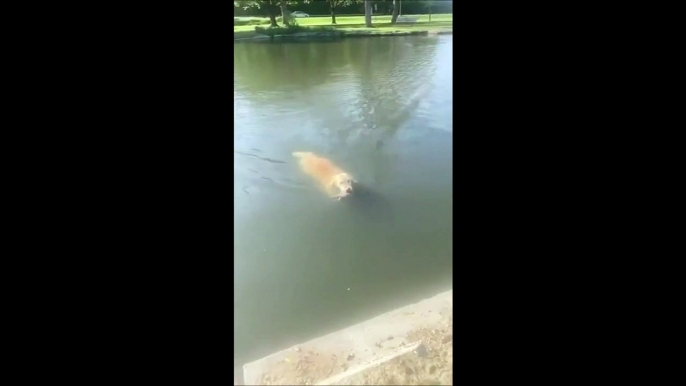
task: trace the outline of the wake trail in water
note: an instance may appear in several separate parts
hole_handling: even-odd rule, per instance
[[[259,156],[254,154],[246,153],[238,151],[234,151],[234,153],[253,157],[264,160],[268,162],[275,163],[279,163],[283,164],[287,163],[285,161],[275,160],[270,158],[264,157]]]

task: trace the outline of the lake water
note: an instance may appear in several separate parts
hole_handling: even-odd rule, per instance
[[[452,288],[452,35],[444,36],[355,38],[318,42],[234,43],[234,146],[235,258],[234,262],[235,368],[284,348],[323,335]],[[335,201],[322,194],[311,180],[299,170],[291,152],[310,151],[326,156],[353,175],[360,183],[350,200]]]

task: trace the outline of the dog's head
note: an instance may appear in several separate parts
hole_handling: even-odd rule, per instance
[[[343,172],[335,175],[332,182],[333,186],[339,189],[339,197],[344,197],[353,192],[353,188],[352,183],[356,181],[347,173]]]

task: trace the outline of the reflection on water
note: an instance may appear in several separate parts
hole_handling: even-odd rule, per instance
[[[234,168],[235,235],[235,366],[289,346],[347,326],[415,300],[426,298],[452,286],[452,36],[435,37],[365,38],[318,42],[260,43],[235,43],[234,102],[235,130]],[[294,151],[311,151],[328,157],[359,180],[355,196],[338,202],[324,196],[299,169],[290,154]]]

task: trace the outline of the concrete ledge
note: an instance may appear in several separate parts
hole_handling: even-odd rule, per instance
[[[394,36],[427,36],[429,31],[375,31],[371,32],[365,31],[352,31],[348,30],[344,32],[344,37],[371,37]]]
[[[261,35],[259,36],[246,37],[238,38],[234,38],[235,43],[236,42],[247,41],[254,41],[267,40],[270,38],[267,36]]]
[[[350,327],[284,350],[243,366],[245,385],[344,384],[381,384],[383,377],[392,377],[390,367],[394,365],[393,374],[400,374],[396,380],[404,384],[419,382],[425,368],[435,377],[439,375],[444,379],[452,379],[452,289],[414,304],[403,307]],[[420,367],[412,370],[410,363]],[[401,375],[396,368],[402,369]]]

